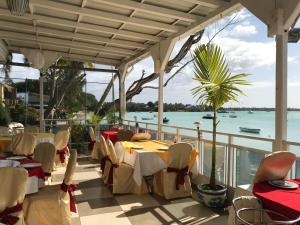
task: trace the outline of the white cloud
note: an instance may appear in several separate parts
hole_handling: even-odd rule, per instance
[[[237,37],[242,36],[246,36],[253,35],[257,33],[257,30],[255,26],[251,24],[245,25],[247,24],[239,24],[234,27],[230,33],[231,33],[231,36]]]

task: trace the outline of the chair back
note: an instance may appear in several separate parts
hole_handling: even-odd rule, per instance
[[[173,168],[182,169],[189,165],[189,162],[191,158],[191,155],[193,148],[190,144],[186,143],[177,143],[170,146],[168,151],[169,155],[168,162],[168,166]]]
[[[77,161],[77,151],[73,149],[71,150],[70,151],[70,158],[69,158],[65,174],[63,183],[67,185],[71,184],[73,180],[73,177],[75,172]]]
[[[106,140],[109,153],[109,156],[113,164],[117,164],[119,163],[118,161],[118,157],[117,157],[115,149],[113,144],[110,139],[108,139]]]
[[[2,167],[4,168],[0,168],[0,181],[6,181],[1,183],[0,187],[0,213],[4,211],[6,208],[15,206],[19,203],[23,203],[24,198],[25,196],[27,179],[28,177],[28,171],[22,168],[10,167]]]
[[[266,181],[281,179],[285,179],[292,166],[296,159],[296,155],[294,153],[285,151],[277,151],[279,152],[274,152],[268,155],[261,161],[258,169],[254,178],[254,179],[253,183],[257,183],[261,182]]]
[[[55,146],[51,143],[43,142],[45,143],[40,143],[35,147],[34,154],[34,159],[40,162],[42,165],[43,170],[47,173],[51,173],[53,171],[54,167],[56,151]]]
[[[60,150],[64,148],[68,145],[70,134],[70,130],[68,129],[64,129],[66,130],[61,130],[55,134],[54,139],[54,145],[56,149],[56,150]]]
[[[34,149],[36,145],[36,140],[35,136],[29,133],[19,133],[21,134],[17,134],[12,137],[11,147],[13,155],[27,155],[25,156],[31,155],[34,153]]]
[[[104,137],[101,135],[100,134],[99,147],[100,155],[102,155],[104,157],[108,155],[109,155],[109,151],[108,149],[107,142],[106,142]]]
[[[90,137],[92,141],[95,141],[96,139],[95,133],[93,127],[89,127],[88,132]]]
[[[149,140],[151,139],[151,134],[147,133],[137,133],[133,135],[131,139],[131,141],[135,142],[134,141]]]
[[[130,130],[119,130],[117,136],[117,140],[120,141],[130,141],[134,134],[134,132]]]

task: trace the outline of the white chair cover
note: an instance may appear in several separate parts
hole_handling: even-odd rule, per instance
[[[23,205],[22,204],[24,200],[26,189],[26,183],[28,176],[28,174],[26,170],[22,168],[7,167],[3,168],[0,168],[0,181],[6,181],[1,183],[0,187],[0,213],[2,213],[5,209],[10,208],[18,208],[17,205],[19,204]],[[14,213],[9,214],[9,215],[18,217],[19,218],[16,224],[17,225],[25,225],[22,207],[21,206],[21,210]],[[1,224],[3,217],[2,219],[0,215],[0,222]]]
[[[33,154],[35,146],[36,146],[36,141],[35,136],[29,133],[19,133],[21,134],[17,134],[12,137],[11,147],[13,155],[24,155],[29,156]]]
[[[169,155],[168,162],[168,168],[160,171],[154,175],[153,186],[153,191],[157,194],[163,196],[168,199],[191,196],[192,192],[190,179],[188,175],[188,169],[189,163],[191,159],[192,147],[190,144],[184,143],[178,143],[171,145],[168,151]],[[187,174],[181,179],[184,179],[182,185],[177,184],[177,177],[181,174]]]
[[[26,198],[26,202],[24,211],[25,215],[25,220],[28,225],[71,225],[70,198],[70,194],[62,190],[62,185],[52,185],[42,188],[37,194],[31,195]],[[73,177],[76,166],[77,157],[77,153],[74,149],[70,151],[70,156],[64,178],[63,185],[71,190],[72,190],[72,186],[69,186],[72,182]]]
[[[54,168],[54,163],[56,152],[55,146],[53,144],[49,143],[39,143],[35,148],[34,155],[34,159],[40,162],[45,173],[51,174]]]
[[[95,133],[93,127],[89,127],[88,131],[89,133],[89,135],[92,141],[95,141],[96,139]]]
[[[67,146],[69,142],[70,134],[70,130],[69,128],[67,129],[61,130],[57,133],[55,134],[54,139],[54,145],[57,151],[57,153],[60,151],[63,151]],[[55,163],[56,167],[63,167],[67,165],[68,161],[68,153],[66,150],[65,153],[66,151],[65,158],[64,162],[61,162],[60,155],[56,153],[55,159]]]

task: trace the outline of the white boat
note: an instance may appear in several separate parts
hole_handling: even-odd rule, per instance
[[[147,117],[142,117],[142,120],[153,120],[153,118]]]
[[[209,114],[207,114],[201,117],[204,119],[213,119],[214,118],[213,115]]]
[[[237,116],[235,115],[229,115],[229,118],[237,118]]]
[[[259,128],[253,128],[243,127],[239,127],[240,131],[243,132],[256,134],[260,134],[261,129]]]
[[[249,112],[248,110],[248,114],[253,114],[254,112],[250,110]]]

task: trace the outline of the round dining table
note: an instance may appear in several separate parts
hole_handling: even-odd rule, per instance
[[[118,139],[117,135],[118,137],[118,131],[104,131],[101,133],[104,138],[106,139],[110,139],[114,145],[117,141]]]
[[[20,157],[18,156],[12,156],[16,158],[15,159],[11,157],[6,158],[4,157],[0,157],[0,160],[11,160],[20,162],[19,168],[20,167],[22,167],[28,171],[28,177],[26,186],[26,190],[25,194],[30,194],[39,192],[39,188],[40,188],[44,186],[45,174],[40,163],[34,159],[28,158],[17,159]],[[1,168],[1,164],[0,162],[0,166]]]

